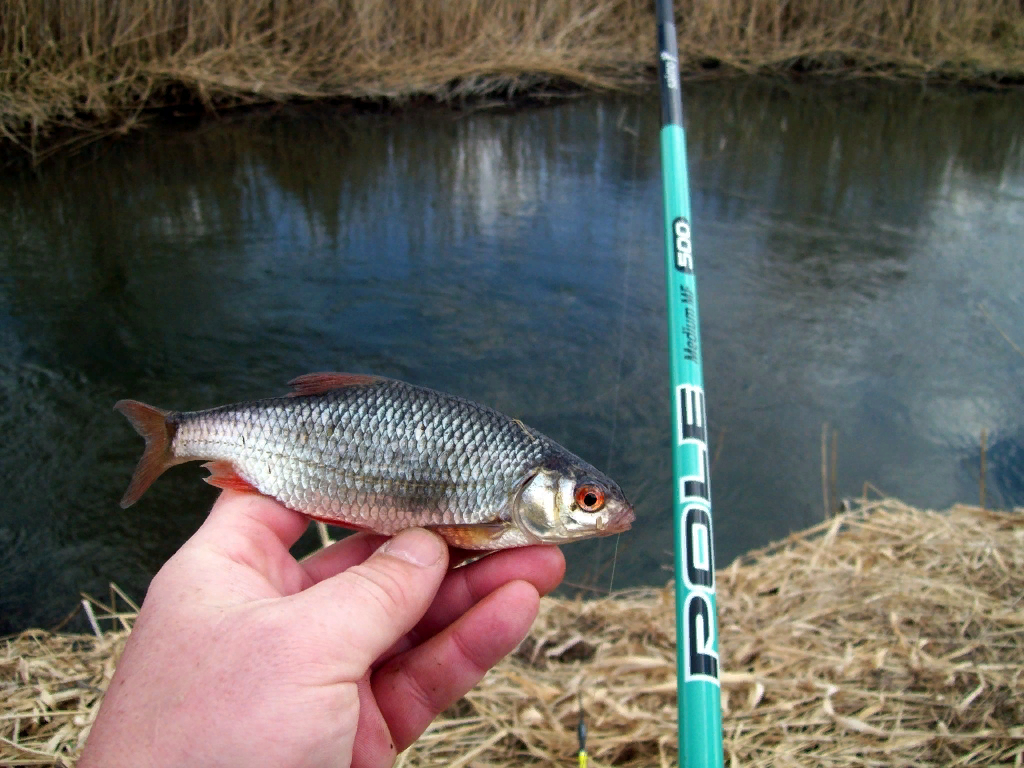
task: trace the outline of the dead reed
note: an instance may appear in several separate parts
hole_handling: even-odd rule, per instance
[[[421,96],[446,102],[497,95],[504,100],[522,93],[541,94],[554,87],[630,87],[653,78],[654,3],[647,0],[467,0],[383,2],[379,0],[136,0],[72,3],[55,0],[0,0],[0,136],[33,152],[58,127],[130,130],[144,110],[188,105],[209,108],[300,99],[335,98],[396,101]],[[730,0],[711,2],[676,2],[683,72],[749,72],[818,71],[831,74],[891,75],[987,82],[1024,79],[1024,10],[1018,0],[790,0]]]
[[[1024,515],[957,505],[946,513],[922,511],[889,499],[870,502],[733,563],[718,574],[726,766],[987,766],[1024,764]],[[528,640],[399,758],[399,766],[484,767],[573,764],[578,692],[582,692],[590,731],[588,744],[593,766],[674,766],[676,697],[673,594],[668,588],[626,592],[595,602],[547,598]],[[32,630],[7,640],[0,654],[0,764],[73,766],[129,630],[134,608],[120,609],[112,597],[97,621],[112,628],[93,635],[68,635]]]

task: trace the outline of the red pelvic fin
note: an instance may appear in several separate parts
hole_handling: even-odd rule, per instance
[[[203,479],[209,484],[220,488],[252,493],[261,494],[259,490],[247,480],[240,476],[232,463],[224,460],[214,460],[201,465],[210,472],[209,476]]]
[[[154,481],[169,467],[177,463],[171,454],[171,442],[176,430],[176,425],[168,423],[167,418],[170,412],[132,400],[121,400],[114,405],[115,409],[123,414],[146,442],[143,454],[137,465],[129,485],[119,505],[124,509],[135,503]]]
[[[464,549],[483,550],[492,549],[495,542],[508,530],[509,524],[505,523],[482,523],[478,524],[426,526],[431,530],[441,536],[452,546]]]
[[[318,395],[336,389],[358,386],[364,386],[380,381],[382,377],[364,374],[354,374],[327,372],[304,374],[288,382],[293,389],[289,396],[301,396]]]

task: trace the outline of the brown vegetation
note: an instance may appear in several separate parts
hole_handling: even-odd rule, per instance
[[[872,502],[742,559],[718,573],[726,766],[962,766],[1021,765],[1024,751],[1024,516],[959,506],[945,513],[920,511],[892,500]],[[667,588],[631,592],[592,602],[547,598],[528,640],[398,759],[401,766],[574,765],[578,693],[582,692],[590,734],[588,745],[594,767],[676,765],[674,609],[672,590]],[[0,761],[5,765],[73,765],[135,616],[133,606],[118,614],[112,603],[100,621],[115,625],[97,636],[65,635],[33,630],[7,640],[0,654]]]
[[[492,95],[542,94],[552,87],[628,87],[651,79],[655,57],[653,3],[646,0],[467,0],[382,2],[375,0],[125,0],[121,2],[60,2],[56,0],[0,0],[0,135],[31,150],[58,126],[129,130],[143,110],[184,105],[212,107],[302,99],[335,98],[396,101],[420,96],[445,101]],[[1018,0],[790,0],[717,0],[713,2],[676,2],[683,72],[763,72],[798,71],[950,78],[972,82],[1024,78],[1024,9]]]

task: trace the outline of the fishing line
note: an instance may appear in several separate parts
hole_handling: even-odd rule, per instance
[[[614,579],[617,560],[617,555],[621,534],[620,532],[615,538],[615,547],[613,553],[613,559],[608,591],[610,595],[613,590]]]
[[[617,360],[612,405],[612,422],[605,471],[610,474],[617,430],[619,396],[621,385],[624,357],[627,311],[630,298],[630,285],[632,269],[633,249],[627,245],[625,264],[623,271],[623,283],[619,326]],[[619,129],[634,136],[630,180],[635,183],[637,172],[637,157],[639,153],[639,129],[631,130],[622,125],[622,118],[627,111],[624,107],[615,126]],[[616,534],[608,593],[612,593],[617,560],[617,556],[621,534]],[[632,232],[636,213],[634,208],[630,207],[626,223],[626,232]],[[603,539],[599,541],[597,562],[601,562]]]
[[[613,395],[612,408],[612,422],[605,471],[610,473],[616,437],[618,416],[618,406],[623,367],[627,312],[630,295],[629,289],[631,276],[632,257],[633,249],[627,247],[626,259],[623,271],[623,285],[619,325],[616,372]],[[637,171],[638,139],[639,131],[626,131],[634,135],[634,146],[631,171],[631,180],[635,180]],[[635,215],[635,211],[631,208],[627,220],[626,232],[632,231],[632,226]]]

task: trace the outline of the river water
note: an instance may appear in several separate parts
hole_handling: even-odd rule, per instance
[[[587,97],[515,112],[422,110],[380,116],[317,108],[220,117],[186,129],[148,131],[0,179],[0,468],[0,631],[52,624],[75,606],[80,590],[105,595],[108,580],[140,599],[151,575],[200,523],[214,495],[197,466],[174,468],[127,512],[117,507],[142,443],[111,406],[125,396],[180,410],[281,393],[290,377],[316,370],[374,372],[461,394],[520,417],[615,476],[636,504],[639,521],[619,542],[614,586],[665,582],[671,557],[669,424],[656,101],[649,96]],[[1024,356],[1010,344],[1024,345],[1024,94],[948,94],[911,87],[785,86],[757,81],[687,85],[686,102],[696,257],[713,462],[715,533],[719,564],[822,518],[822,425],[838,432],[837,495],[859,496],[866,482],[917,505],[938,507],[978,499],[980,436],[987,429],[987,496],[993,505],[1024,504]],[[568,547],[571,583],[608,588],[615,541],[603,540]]]

